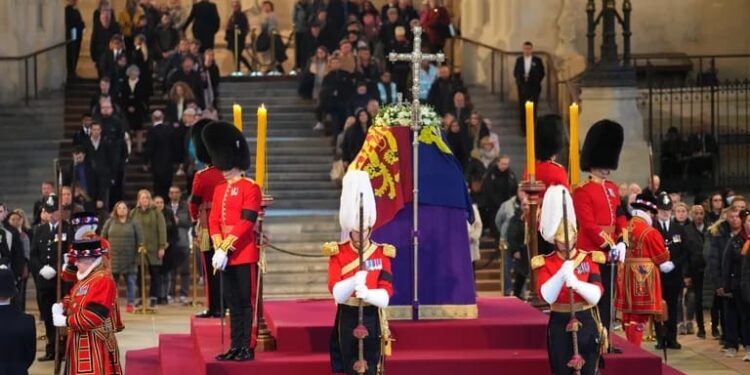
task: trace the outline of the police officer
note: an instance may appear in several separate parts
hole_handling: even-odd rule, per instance
[[[15,375],[28,375],[28,368],[32,365],[36,351],[36,331],[34,319],[31,315],[23,313],[11,305],[11,299],[17,295],[16,280],[11,270],[5,265],[0,265],[0,323],[0,338],[0,374]]]
[[[69,224],[65,221],[61,220],[58,208],[58,199],[56,195],[51,195],[44,201],[43,210],[49,217],[49,223],[37,226],[34,231],[29,263],[34,276],[37,289],[37,300],[41,317],[44,322],[47,340],[45,355],[38,361],[50,361],[54,359],[54,349],[57,332],[53,324],[51,309],[57,298],[56,291],[59,266],[65,261],[62,257],[58,258],[58,243],[62,246],[62,255],[67,251],[69,242],[73,237],[73,233]],[[63,295],[67,294],[71,284],[63,281],[62,290]]]
[[[664,349],[664,347],[672,349],[680,349],[681,345],[677,341],[677,322],[680,310],[679,298],[686,283],[689,283],[689,253],[685,245],[686,237],[684,227],[675,220],[672,215],[672,202],[667,192],[661,192],[657,198],[657,218],[654,222],[654,227],[659,230],[663,238],[671,260],[675,266],[674,270],[668,273],[661,272],[662,287],[662,296],[668,307],[668,316],[666,322],[658,323],[657,332],[658,338],[657,349]]]

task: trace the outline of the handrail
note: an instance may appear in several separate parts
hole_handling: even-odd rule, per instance
[[[499,95],[501,100],[505,101],[505,57],[510,56],[519,56],[524,53],[521,51],[509,51],[496,47],[462,36],[455,36],[453,39],[487,49],[491,51],[490,60],[490,91],[493,95],[496,92],[495,87],[495,54],[500,54],[500,83],[499,81],[500,90]],[[557,88],[555,83],[553,86],[552,80],[557,80],[557,73],[552,54],[545,51],[534,51],[534,54],[543,58],[545,62],[547,73],[545,78],[546,86],[547,99],[551,107],[557,100],[557,93],[553,91],[553,87]],[[455,58],[456,48],[451,48],[451,65],[457,60]]]
[[[25,105],[28,106],[30,101],[29,64],[29,59],[32,59],[34,67],[33,72],[34,98],[38,100],[38,70],[37,57],[42,54],[67,45],[76,39],[69,39],[27,54],[18,56],[0,56],[0,62],[7,61],[24,61],[24,67],[25,91],[24,97]]]

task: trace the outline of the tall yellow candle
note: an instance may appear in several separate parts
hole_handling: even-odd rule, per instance
[[[256,182],[260,187],[262,192],[265,185],[266,150],[267,128],[267,111],[264,105],[262,103],[257,112],[257,129],[256,152],[256,175],[255,173]]]
[[[527,166],[527,173],[530,179],[535,173],[535,156],[534,111],[534,103],[528,100],[525,104],[526,132]]]
[[[240,130],[241,133],[243,130],[242,109],[242,107],[238,104],[234,104],[233,107],[233,119],[235,127]]]
[[[579,185],[580,180],[580,171],[579,126],[579,107],[577,103],[572,103],[569,108],[570,124],[569,159],[569,170],[571,187]]]

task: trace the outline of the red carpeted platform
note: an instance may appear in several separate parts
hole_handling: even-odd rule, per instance
[[[479,318],[475,320],[423,321],[393,321],[390,326],[395,339],[393,356],[388,358],[386,366],[388,374],[431,375],[466,373],[474,375],[491,374],[549,374],[546,350],[546,316],[515,298],[479,299]],[[277,340],[278,351],[266,353],[257,353],[255,361],[240,363],[216,362],[213,357],[221,351],[219,320],[192,320],[190,335],[161,335],[158,348],[127,352],[126,375],[164,374],[194,375],[247,374],[262,374],[285,375],[298,374],[321,375],[330,374],[328,347],[335,307],[330,300],[296,300],[292,301],[270,301],[265,304],[266,319]],[[616,338],[617,345],[625,349],[623,354],[605,357],[604,375],[622,375],[679,374],[676,370],[663,366],[659,358]],[[229,342],[228,328],[225,340]]]

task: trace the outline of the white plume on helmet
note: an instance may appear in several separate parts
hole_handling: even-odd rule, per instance
[[[360,211],[360,193],[362,197],[363,215],[363,228],[368,229],[372,228],[377,219],[375,199],[369,176],[365,171],[353,170],[346,173],[342,182],[342,189],[340,201],[339,219],[342,231],[346,232],[359,231],[360,225],[359,215]]]
[[[563,192],[565,192],[565,200],[566,204],[569,233],[575,234],[577,225],[576,217],[570,192],[563,185],[553,185],[548,188],[544,195],[542,206],[539,229],[543,238],[547,241],[554,244],[558,233],[565,233],[560,230],[563,223]],[[575,239],[571,237],[572,242]]]

